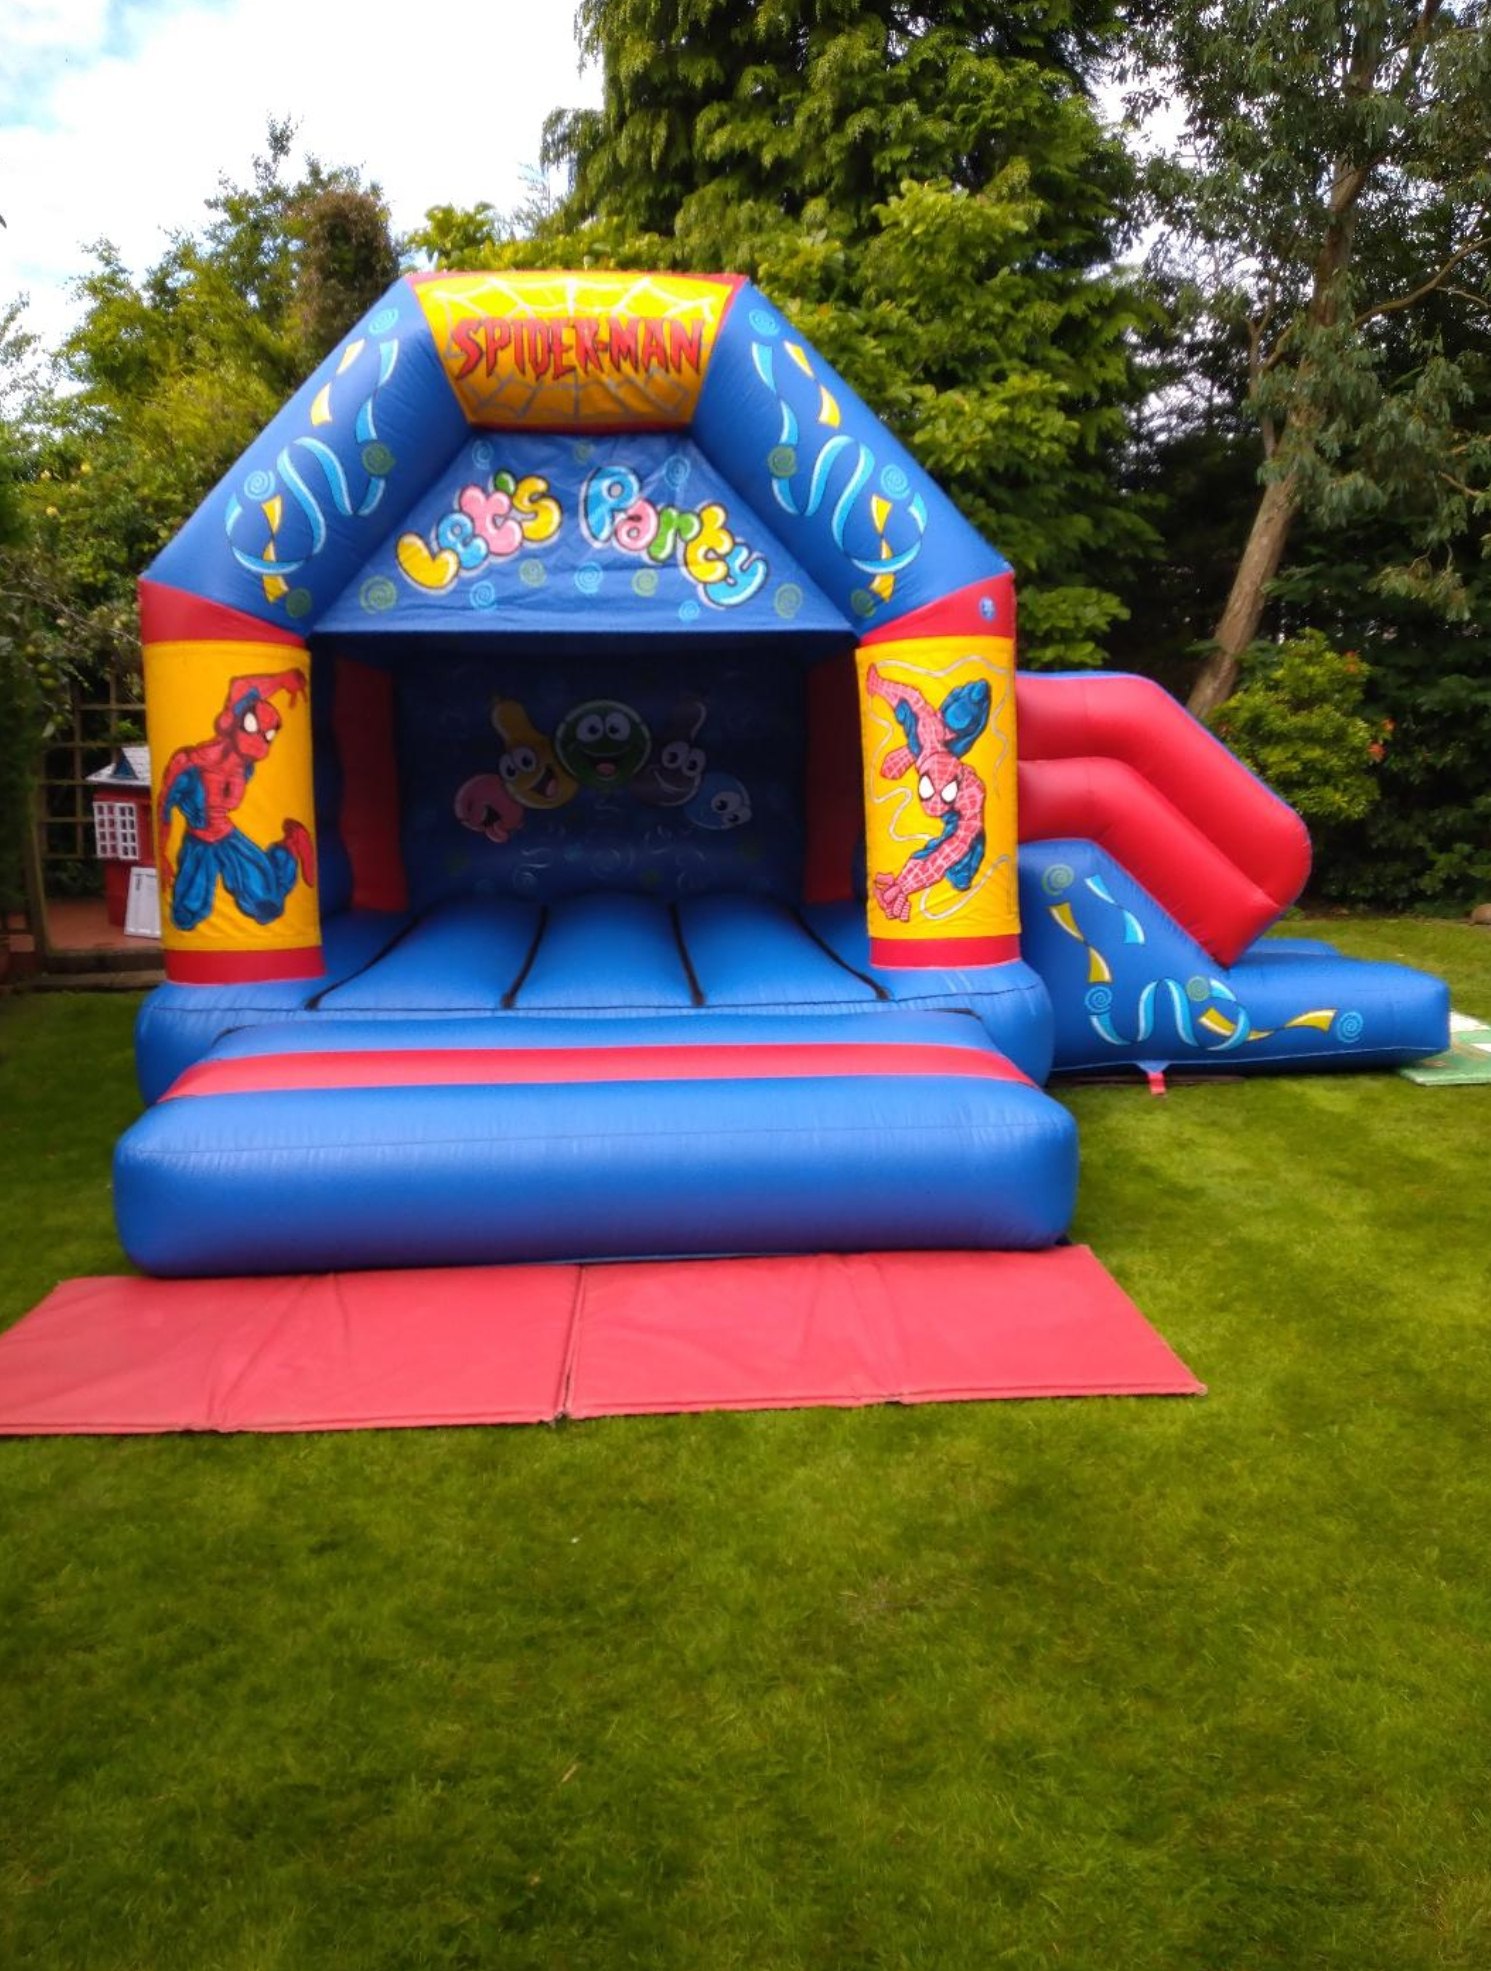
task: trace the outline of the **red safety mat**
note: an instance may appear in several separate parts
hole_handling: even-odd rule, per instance
[[[183,1431],[280,1431],[539,1421],[615,1414],[1049,1396],[1204,1393],[1199,1383],[1085,1247],[1032,1253],[914,1253],[413,1270],[256,1279],[166,1281],[127,1276],[67,1282],[0,1339],[0,1434],[117,1434]]]

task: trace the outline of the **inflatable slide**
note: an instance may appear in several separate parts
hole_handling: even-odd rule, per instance
[[[1443,984],[1405,967],[1349,960],[1323,942],[1262,937],[1303,890],[1310,864],[1308,835],[1299,817],[1159,687],[1138,676],[1026,676],[1019,681],[1022,949],[1050,991],[1055,1018],[1054,1066],[1063,1071],[1133,1063],[1156,1075],[1171,1066],[1241,1069],[1345,1065],[1388,1066],[1441,1050],[1449,1016]]]
[[[1049,1248],[1068,1228],[1078,1179],[1075,1123],[1044,1086],[1054,1069],[1386,1065],[1442,1048],[1448,1008],[1438,981],[1262,936],[1303,884],[1309,851],[1299,820],[1163,693],[1140,678],[1015,676],[1015,599],[1010,568],[761,292],[734,278],[564,272],[408,276],[349,334],[163,552],[140,587],[168,979],[141,1011],[136,1048],[147,1111],[119,1144],[114,1183],[123,1244],[146,1271],[189,1275],[693,1255]]]

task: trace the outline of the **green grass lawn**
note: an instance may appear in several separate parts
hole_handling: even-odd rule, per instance
[[[1082,1130],[1084,1180],[1077,1227],[1212,1390],[1206,1401],[1080,1401],[628,1420],[537,1428],[287,1438],[0,1442],[0,1965],[183,1971],[411,1967],[1068,1967],[1070,1971],[1411,1971],[1491,1962],[1491,1088],[1421,1090],[1392,1075],[1071,1092]],[[110,1144],[134,1111],[127,1000],[75,997],[0,1003],[0,1323],[17,1317],[63,1274],[120,1269],[106,1189]],[[1345,948],[1444,971],[1463,1010],[1491,1019],[1491,935],[1447,924],[1353,920],[1324,927]]]

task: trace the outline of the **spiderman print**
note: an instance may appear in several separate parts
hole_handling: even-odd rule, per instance
[[[305,673],[297,669],[269,675],[234,678],[209,740],[177,750],[167,765],[160,786],[158,831],[163,881],[171,887],[171,920],[177,931],[191,931],[212,913],[220,882],[243,914],[262,926],[279,918],[298,878],[315,887],[315,852],[308,828],[297,819],[283,821],[281,839],[265,850],[238,829],[233,818],[244,799],[256,765],[268,757],[283,721],[272,699],[282,695],[291,707],[307,692]],[[172,816],[179,811],[185,828],[174,873],[167,853]]]
[[[990,709],[989,685],[981,679],[959,686],[936,708],[916,688],[887,678],[872,663],[866,677],[866,689],[890,705],[906,742],[886,754],[879,769],[883,778],[894,781],[916,767],[918,799],[925,814],[940,824],[941,834],[912,853],[898,873],[877,873],[872,880],[876,899],[887,917],[909,922],[912,897],[944,880],[960,891],[969,890],[984,860],[986,842],[984,823],[986,792],[983,782],[963,758],[987,726]]]

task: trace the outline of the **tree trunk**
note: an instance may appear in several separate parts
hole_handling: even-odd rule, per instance
[[[1236,685],[1241,655],[1257,634],[1265,603],[1265,589],[1278,571],[1298,506],[1293,476],[1288,473],[1266,483],[1214,640],[1214,648],[1204,662],[1188,701],[1188,708],[1196,717],[1204,719],[1231,695]]]
[[[1298,507],[1297,480],[1288,469],[1265,485],[1225,608],[1216,629],[1213,651],[1205,658],[1187,705],[1196,717],[1205,719],[1231,695],[1236,686],[1241,655],[1256,635],[1265,603],[1265,588],[1277,574]],[[1306,318],[1315,328],[1329,328],[1337,322],[1344,277],[1351,258],[1357,204],[1370,178],[1371,164],[1340,162],[1334,174],[1322,242],[1315,261]],[[1295,412],[1287,419],[1287,438],[1295,443],[1312,438],[1318,415]],[[1298,374],[1301,384],[1311,371],[1308,355]],[[1380,53],[1372,53],[1368,74],[1372,73]]]

